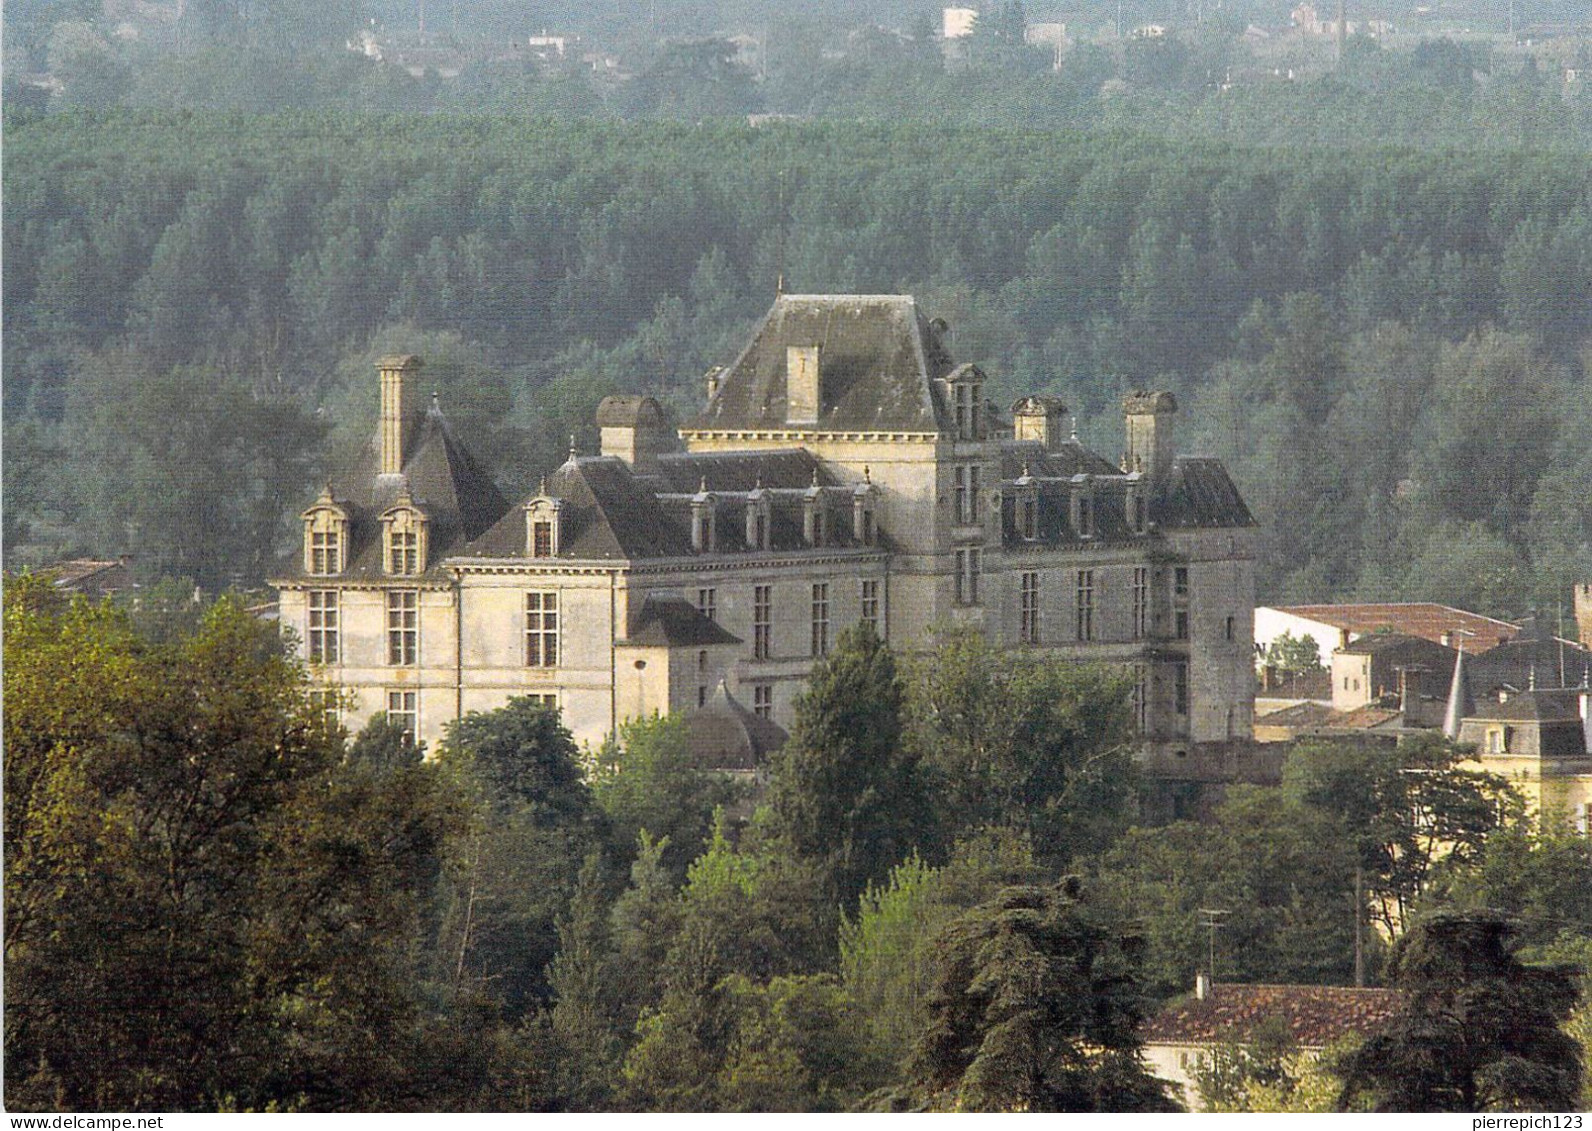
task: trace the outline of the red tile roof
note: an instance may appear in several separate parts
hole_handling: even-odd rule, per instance
[[[1484,651],[1513,638],[1521,631],[1517,625],[1434,603],[1383,603],[1379,604],[1308,605],[1278,607],[1277,611],[1320,622],[1356,634],[1387,630],[1421,638],[1436,643],[1442,643],[1443,634],[1458,630],[1471,634],[1464,637],[1467,652],[1475,653]]]
[[[1191,995],[1173,1002],[1150,1020],[1142,1034],[1145,1043],[1202,1045],[1226,1041],[1242,1042],[1256,1026],[1275,1017],[1283,1018],[1299,1046],[1321,1048],[1350,1033],[1367,1033],[1389,1021],[1402,999],[1396,990],[1329,986],[1259,985],[1216,984],[1202,1001]]]

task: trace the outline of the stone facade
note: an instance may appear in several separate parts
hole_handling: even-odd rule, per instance
[[[1176,456],[1171,432],[1177,404],[1169,393],[1135,394],[1125,402],[1126,457],[1113,463],[1062,434],[1066,408],[1048,397],[1021,398],[1006,415],[985,402],[983,372],[950,359],[942,324],[928,321],[908,296],[781,296],[738,358],[709,378],[710,398],[700,414],[673,433],[649,397],[612,397],[598,410],[603,453],[571,457],[512,507],[454,438],[438,406],[417,409],[407,385],[420,363],[401,357],[381,362],[382,427],[362,464],[305,510],[305,550],[278,580],[282,623],[296,630],[319,680],[343,689],[349,727],[385,710],[434,744],[449,721],[524,694],[545,696],[580,741],[596,744],[628,718],[706,706],[721,682],[758,716],[788,728],[809,668],[848,626],[867,619],[899,651],[924,647],[938,626],[970,626],[1002,645],[1130,666],[1136,673],[1146,760],[1169,773],[1205,748],[1251,737],[1253,715],[1253,520],[1220,462]]]

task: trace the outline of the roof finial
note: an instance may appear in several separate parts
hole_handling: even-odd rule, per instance
[[[569,437],[569,447],[568,458],[572,462],[578,459],[578,451],[576,441],[576,436],[572,433]]]
[[[869,465],[865,464],[864,469],[864,482],[871,485],[871,469]]]
[[[699,481],[699,493],[703,494],[707,494],[707,487],[705,475],[702,475]]]
[[[754,490],[760,491],[764,489],[763,477],[761,473],[761,469],[760,465],[756,472]]]
[[[1030,465],[1027,459],[1025,457],[1022,467],[1021,477],[1025,479],[1031,478]]]
[[[1533,662],[1529,665],[1528,672],[1528,690],[1534,691],[1536,688],[1536,676],[1535,663]]]
[[[819,486],[819,479],[817,466],[815,465],[812,471],[811,486],[815,488]]]
[[[441,414],[439,390],[433,389],[431,395],[431,410],[435,413]]]
[[[1070,414],[1071,426],[1071,433],[1070,437],[1073,442],[1078,442],[1077,419],[1077,414]]]
[[[538,495],[545,497],[547,494],[547,481],[546,476],[544,473],[540,478],[539,490]]]

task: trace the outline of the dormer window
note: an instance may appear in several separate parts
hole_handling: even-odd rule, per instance
[[[1022,539],[1032,541],[1037,539],[1037,495],[1030,493],[1025,493],[1019,500],[1019,522]]]
[[[854,539],[859,545],[870,546],[874,544],[876,535],[874,507],[874,491],[869,474],[865,467],[865,481],[853,490],[852,534]]]
[[[1126,519],[1133,533],[1142,534],[1147,531],[1147,502],[1141,485],[1137,483],[1130,483],[1125,498]]]
[[[306,573],[315,576],[330,576],[343,573],[347,550],[349,518],[348,512],[334,500],[328,486],[312,507],[300,515],[305,524],[304,549],[304,568]]]
[[[749,495],[746,508],[744,537],[748,548],[754,551],[767,550],[769,546],[771,519],[771,496],[760,486]]]
[[[815,470],[813,483],[803,495],[803,533],[806,544],[811,547],[818,547],[825,544],[826,536],[826,518],[823,488],[819,486]]]
[[[531,558],[548,559],[557,557],[561,551],[561,500],[548,496],[544,482],[541,492],[526,505],[527,527],[526,553]]]
[[[717,549],[715,524],[716,516],[715,500],[712,494],[707,491],[704,478],[698,493],[691,499],[691,523],[693,548],[699,553],[712,553]]]
[[[1070,521],[1076,536],[1084,539],[1093,538],[1096,532],[1094,499],[1092,482],[1086,474],[1074,477],[1071,487],[1071,506]]]
[[[982,438],[982,412],[983,406],[982,375],[974,366],[962,366],[950,376],[950,383],[956,439],[961,440],[976,440]]]
[[[384,553],[384,572],[392,576],[410,576],[424,572],[427,561],[426,515],[423,509],[416,504],[406,489],[401,492],[397,501],[382,514]]]

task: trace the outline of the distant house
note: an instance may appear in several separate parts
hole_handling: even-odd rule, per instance
[[[1311,635],[1319,644],[1321,665],[1330,666],[1332,652],[1374,632],[1396,632],[1452,647],[1463,638],[1465,651],[1474,655],[1519,636],[1521,626],[1435,603],[1376,603],[1358,604],[1256,607],[1255,641],[1262,651],[1286,631],[1296,637]]]
[[[1201,1110],[1194,1076],[1216,1046],[1228,1044],[1245,1045],[1259,1026],[1282,1024],[1302,1054],[1317,1056],[1327,1047],[1351,1035],[1365,1035],[1386,1024],[1398,1008],[1402,996],[1395,990],[1328,986],[1211,984],[1201,974],[1194,994],[1172,1002],[1150,1020],[1143,1030],[1144,1058],[1153,1074],[1175,1086],[1189,1110]]]
[[[1382,632],[1365,635],[1334,651],[1332,657],[1332,701],[1335,709],[1345,711],[1388,700],[1419,705],[1424,692],[1436,705],[1429,720],[1415,725],[1440,726],[1448,679],[1452,671],[1457,649],[1400,632]]]
[[[134,588],[131,566],[132,559],[129,554],[109,560],[75,559],[57,562],[34,571],[35,575],[49,580],[57,590],[68,593],[81,593],[95,601]]]
[[[1567,820],[1585,834],[1592,824],[1592,686],[1576,688],[1534,689],[1482,702],[1460,722],[1458,741],[1477,747],[1474,763],[1480,769],[1505,777],[1524,798],[1530,811]]]

